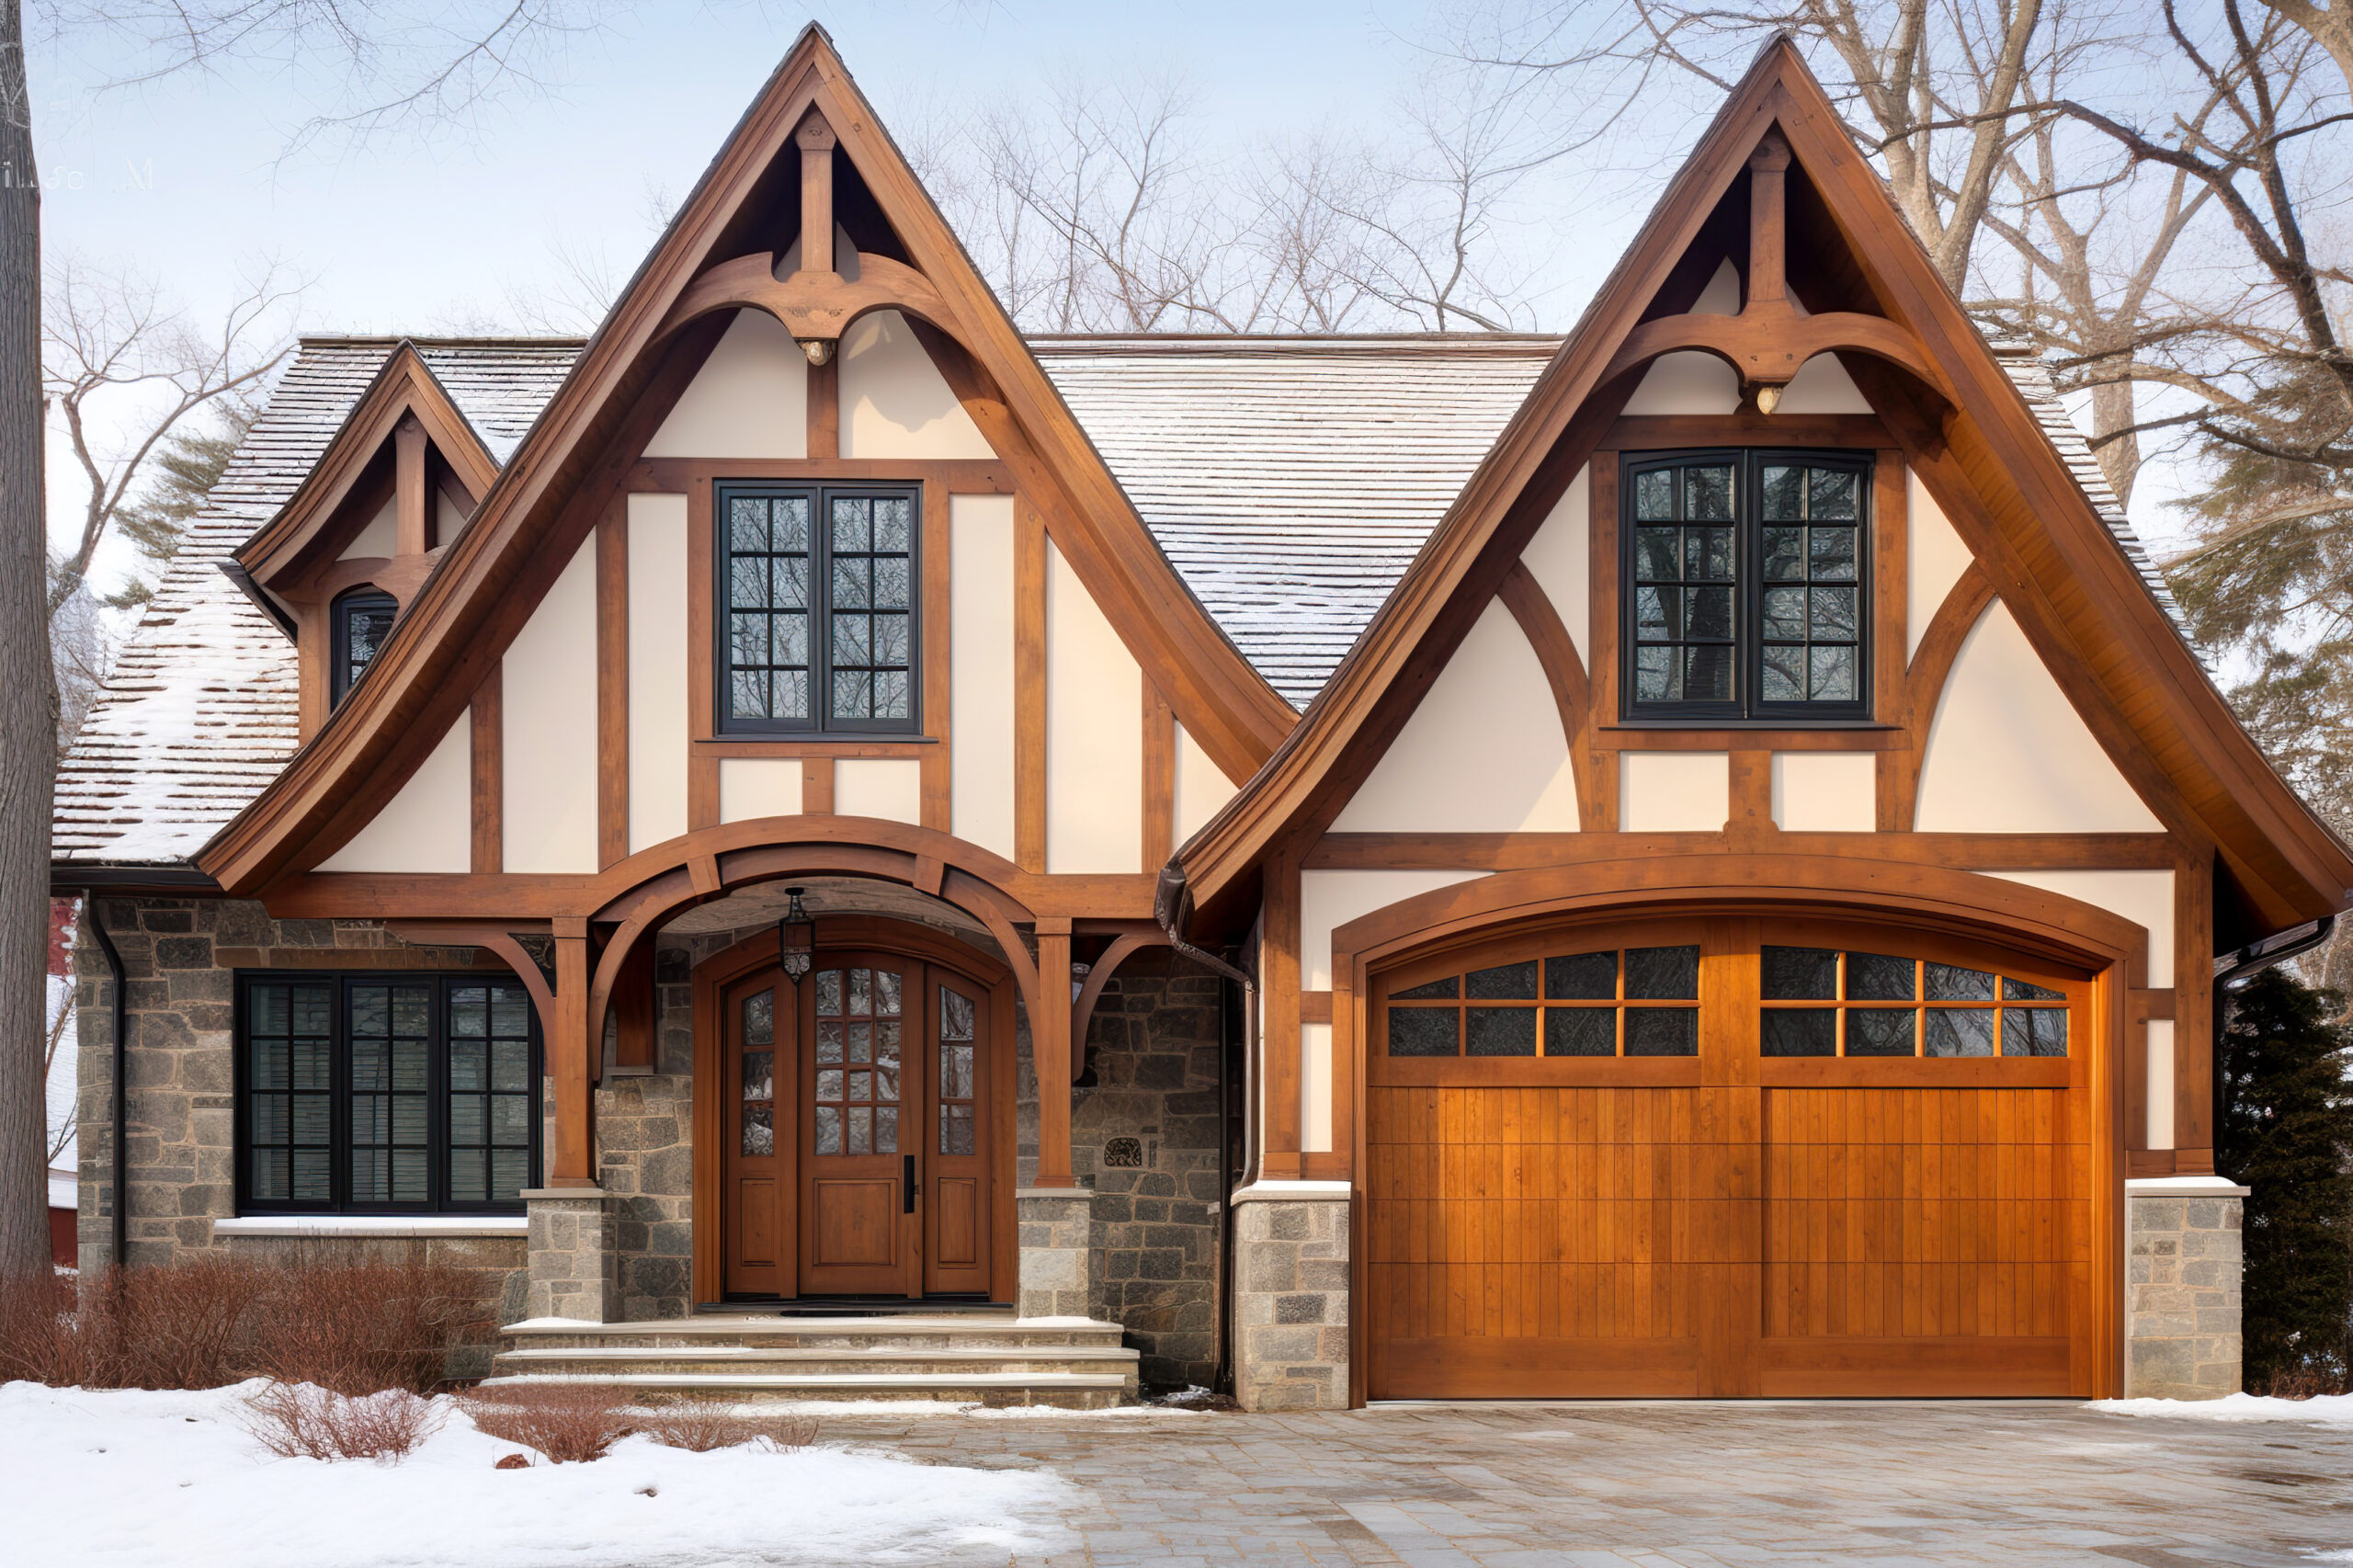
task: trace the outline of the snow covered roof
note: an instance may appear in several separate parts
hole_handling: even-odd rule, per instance
[[[1559,347],[1559,337],[1499,334],[1348,336],[1038,336],[1032,348],[1186,583],[1252,665],[1292,706],[1305,708],[1385,599]],[[264,789],[297,749],[297,666],[292,642],[220,568],[295,493],[402,338],[307,337],[199,515],[58,776],[53,860],[68,866],[180,866]],[[509,458],[580,353],[577,339],[409,339],[500,463]],[[2002,359],[2154,595],[2178,623],[2178,613],[2036,358],[2006,352]]]

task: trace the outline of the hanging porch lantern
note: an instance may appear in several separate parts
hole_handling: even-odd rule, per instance
[[[812,965],[814,947],[814,922],[803,906],[801,900],[802,888],[787,888],[790,900],[788,910],[778,926],[780,964],[785,972],[796,982],[808,972]]]

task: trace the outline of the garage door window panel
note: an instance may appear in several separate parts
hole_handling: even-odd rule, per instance
[[[2067,994],[2062,990],[1991,969],[1929,959],[1831,948],[1765,945],[1760,949],[1759,1053],[1768,1058],[1839,1057],[1963,1059],[2064,1057],[2067,1053]],[[2056,1005],[1994,1007],[1997,994],[2002,1001]]]
[[[1423,980],[1391,990],[1384,1013],[1386,1054],[1392,1057],[1690,1057],[1698,1053],[1700,947],[1695,942],[1589,951],[1543,951]]]

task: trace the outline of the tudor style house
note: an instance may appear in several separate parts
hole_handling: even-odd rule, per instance
[[[2236,726],[2032,355],[1980,338],[1790,46],[1765,50],[1568,336],[1023,337],[972,267],[820,30],[798,40],[591,339],[306,339],[176,560],[61,779],[55,886],[83,893],[81,1253],[90,1266],[330,1245],[413,1250],[475,1268],[506,1324],[499,1375],[616,1379],[644,1393],[928,1395],[1095,1404],[1228,1375],[1245,1407],[1337,1407],[1397,1397],[2213,1394],[2237,1386],[2237,1189],[2213,1173],[2215,975],[2225,961],[2345,906],[2353,861]]]

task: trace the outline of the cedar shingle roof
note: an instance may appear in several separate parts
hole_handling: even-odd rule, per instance
[[[1305,708],[1404,572],[1562,341],[1551,336],[1418,335],[1351,337],[1035,337],[1032,348],[1185,582],[1251,663],[1292,706]],[[293,494],[401,339],[383,337],[307,337],[191,528],[59,775],[53,859],[63,865],[182,865],[273,778],[297,748],[297,661],[289,639],[219,568]],[[576,339],[411,339],[496,460],[504,464],[560,384],[581,348]],[[2037,359],[2006,354],[2003,360],[2159,603],[2179,617]]]

